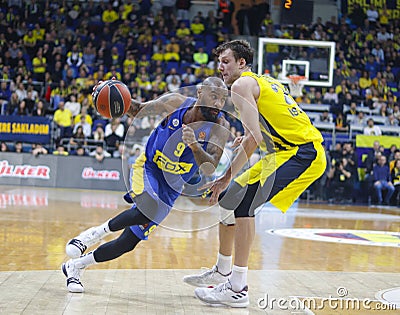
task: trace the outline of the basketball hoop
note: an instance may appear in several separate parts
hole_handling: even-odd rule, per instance
[[[289,79],[289,86],[290,94],[294,97],[299,97],[303,96],[302,90],[304,86],[304,82],[307,81],[307,77],[299,75],[293,74],[286,77]]]

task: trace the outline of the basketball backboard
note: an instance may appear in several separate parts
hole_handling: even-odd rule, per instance
[[[267,71],[273,76],[283,83],[288,84],[289,82],[288,76],[295,74],[308,78],[304,85],[311,86],[316,86],[327,87],[332,86],[333,81],[333,77],[335,50],[335,42],[304,40],[296,40],[277,38],[259,38],[258,55],[258,74],[263,74]]]

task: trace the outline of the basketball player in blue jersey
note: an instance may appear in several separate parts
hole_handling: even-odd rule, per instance
[[[270,76],[259,76],[251,71],[251,63],[253,59],[253,50],[247,41],[236,40],[221,44],[216,50],[219,61],[218,68],[226,84],[231,87],[231,99],[240,116],[241,121],[245,129],[244,136],[235,140],[236,144],[240,144],[240,148],[227,171],[219,178],[209,185],[212,192],[210,203],[219,202],[222,216],[219,228],[220,245],[216,266],[199,275],[185,276],[184,282],[198,287],[194,294],[202,301],[211,305],[225,305],[233,307],[246,307],[249,303],[247,280],[248,261],[255,234],[255,222],[254,217],[256,208],[268,201],[285,213],[303,191],[322,175],[326,167],[326,156],[322,145],[323,139],[321,133],[313,126],[308,117],[289,94],[285,86]],[[237,175],[258,146],[266,154],[254,165],[238,176]],[[234,265],[231,269],[233,245],[235,249]],[[210,289],[209,285],[217,285]]]
[[[124,197],[126,201],[132,203],[132,207],[99,226],[88,229],[68,242],[66,248],[66,254],[72,258],[62,265],[62,270],[67,278],[67,287],[70,292],[80,293],[84,291],[80,278],[81,272],[87,267],[94,264],[114,259],[134,249],[139,242],[146,239],[153,230],[169,213],[175,201],[181,193],[183,186],[200,169],[205,175],[211,175],[217,166],[229,135],[229,125],[220,111],[223,107],[228,94],[226,86],[221,79],[214,77],[206,78],[197,91],[197,98],[187,97],[177,93],[166,94],[155,100],[143,103],[139,103],[133,100],[128,114],[133,118],[140,110],[141,114],[156,109],[170,113],[153,131],[149,137],[144,153],[138,157],[133,166],[130,192]],[[84,255],[87,248],[97,243],[108,234],[123,230],[119,237]]]

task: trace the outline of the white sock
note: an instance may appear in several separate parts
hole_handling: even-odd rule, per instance
[[[225,256],[219,253],[218,253],[216,265],[218,269],[218,273],[219,272],[224,275],[228,275],[231,272],[232,256]]]
[[[94,252],[90,252],[76,259],[74,259],[74,263],[77,268],[85,268],[89,266],[97,263],[95,260],[93,253]]]
[[[232,290],[238,292],[242,290],[247,284],[247,277],[248,267],[242,267],[234,265],[233,264],[232,273],[229,280],[232,286]]]
[[[109,221],[111,220],[109,220],[102,224],[103,225],[98,226],[98,230],[102,237],[109,233],[111,233],[109,226]]]

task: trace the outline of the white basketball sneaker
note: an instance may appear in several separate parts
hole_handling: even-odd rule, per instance
[[[212,289],[212,287],[206,288],[196,288],[195,293],[196,297],[205,303],[214,306],[227,306],[235,308],[243,308],[248,306],[249,302],[248,287],[246,286],[239,292],[233,291],[231,284],[228,279],[228,281],[220,284]]]
[[[225,282],[228,280],[230,273],[226,275],[221,274],[218,270],[217,266],[215,265],[211,268],[213,269],[208,269],[204,272],[198,275],[189,275],[184,277],[183,280],[186,283],[196,287],[207,287],[221,283]]]
[[[101,225],[100,227],[94,227],[90,228],[68,242],[66,246],[66,254],[71,258],[77,258],[81,256],[88,248],[100,242],[102,238],[106,235],[106,231],[102,231]]]
[[[72,259],[71,259],[65,263],[62,264],[61,268],[64,274],[67,278],[67,287],[69,292],[76,293],[82,293],[84,292],[84,288],[81,282],[80,283],[80,278],[81,274],[84,269],[84,267],[82,268],[78,268]]]

